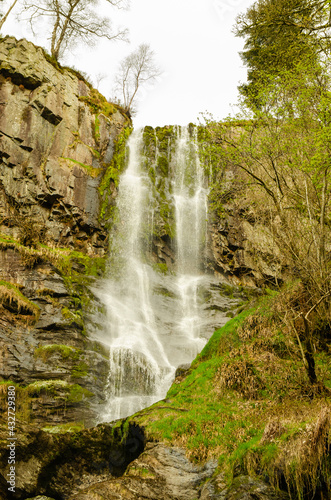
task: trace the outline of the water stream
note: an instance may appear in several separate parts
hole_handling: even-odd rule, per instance
[[[165,397],[167,391],[173,381],[176,368],[181,364],[191,362],[202,348],[213,331],[212,323],[201,298],[201,291],[208,280],[208,287],[213,277],[206,278],[201,266],[205,248],[207,209],[207,192],[203,170],[200,164],[196,138],[190,134],[188,128],[178,128],[171,179],[175,221],[176,272],[163,275],[155,270],[146,257],[146,249],[153,230],[155,202],[151,180],[144,168],[142,131],[134,131],[129,140],[129,156],[128,167],[121,177],[117,202],[118,212],[117,229],[113,237],[111,251],[112,261],[110,277],[102,282],[95,291],[105,306],[107,318],[98,340],[110,347],[110,366],[107,393],[107,403],[103,409],[101,421],[109,421],[127,416]]]

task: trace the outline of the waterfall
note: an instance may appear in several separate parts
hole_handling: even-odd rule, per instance
[[[117,202],[118,219],[111,247],[112,262],[110,276],[94,290],[105,306],[107,317],[101,335],[98,340],[109,346],[110,356],[109,380],[106,388],[107,402],[100,420],[109,421],[127,416],[165,397],[166,393],[174,378],[175,371],[179,364],[191,362],[206,342],[204,313],[199,292],[205,278],[200,266],[205,244],[207,209],[207,190],[204,184],[204,172],[200,164],[196,137],[189,133],[188,128],[178,127],[170,175],[170,180],[175,219],[176,272],[163,275],[157,272],[148,261],[147,257],[154,221],[155,197],[153,193],[153,185],[146,169],[143,154],[143,131],[134,131],[128,141],[129,155],[128,167],[120,179]]]
[[[177,262],[177,282],[180,312],[179,322],[177,326],[178,336],[183,337],[182,356],[182,364],[191,361],[203,346],[205,342],[200,336],[201,303],[199,304],[197,293],[202,280],[201,267],[205,241],[205,231],[207,215],[207,191],[204,187],[204,172],[199,160],[199,155],[196,134],[191,141],[188,127],[182,128],[177,127],[177,134],[174,179],[174,195],[176,230]]]

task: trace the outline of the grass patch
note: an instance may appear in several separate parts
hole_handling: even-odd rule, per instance
[[[187,376],[174,382],[165,399],[140,412],[129,419],[144,427],[148,439],[165,441],[185,448],[192,461],[203,462],[211,458],[218,458],[219,470],[224,473],[227,483],[231,484],[233,477],[241,474],[261,477],[262,481],[267,476],[275,489],[286,484],[293,497],[300,499],[323,484],[330,484],[330,464],[328,460],[328,448],[331,444],[330,431],[330,393],[311,392],[310,384],[302,361],[299,347],[288,332],[280,327],[276,304],[279,300],[279,293],[268,291],[266,296],[261,298],[255,305],[228,322],[222,329],[216,331],[201,353],[195,359]],[[321,353],[318,359],[318,367],[328,380],[331,376],[331,372],[327,373],[327,357]]]

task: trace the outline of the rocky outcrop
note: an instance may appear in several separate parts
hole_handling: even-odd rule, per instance
[[[120,109],[105,100],[83,77],[73,70],[62,68],[45,54],[44,50],[25,40],[8,37],[0,40],[0,375],[3,380],[20,384],[19,418],[45,424],[56,424],[71,421],[91,422],[93,415],[92,406],[104,399],[104,389],[109,369],[108,354],[102,346],[88,339],[88,313],[99,308],[99,303],[89,289],[92,279],[102,271],[108,247],[108,214],[104,206],[112,206],[116,193],[114,178],[118,173],[114,155],[130,121]]]
[[[11,494],[8,490],[7,475],[10,469],[8,462],[8,450],[6,446],[8,434],[8,429],[0,427],[0,499],[23,499],[37,495],[45,495],[59,499],[69,498],[72,494],[92,483],[119,476],[123,474],[128,464],[134,460],[143,452],[145,444],[143,430],[133,425],[125,425],[120,423],[114,426],[103,425],[76,433],[69,432],[62,434],[44,432],[35,427],[25,425],[17,427],[17,436],[21,436],[15,444],[15,494]]]
[[[210,220],[208,259],[210,267],[217,273],[228,278],[234,285],[262,286],[266,283],[272,286],[282,281],[286,275],[286,270],[282,262],[281,254],[266,226],[251,220],[246,211],[235,205],[225,204],[222,219]]]
[[[46,56],[42,49],[25,40],[16,41],[13,37],[6,37],[0,41],[0,187],[1,192],[0,217],[0,230],[15,237],[21,236],[26,220],[38,227],[45,243],[83,249],[91,255],[105,255],[107,232],[99,218],[101,201],[98,189],[102,177],[111,161],[115,141],[128,119],[102,97],[75,72],[54,66]]]
[[[217,467],[217,462],[211,461],[202,466],[193,465],[186,457],[185,452],[181,448],[165,446],[164,444],[154,444],[150,443],[147,447],[145,452],[132,462],[123,476],[118,479],[112,479],[99,482],[69,497],[72,500],[83,500],[104,498],[106,500],[114,500],[120,492],[121,498],[133,500],[141,498],[148,498],[162,500],[193,500],[199,497],[201,483],[210,478]]]

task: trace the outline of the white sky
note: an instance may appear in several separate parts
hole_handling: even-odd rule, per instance
[[[131,0],[130,11],[119,11],[108,5],[103,11],[109,13],[115,27],[117,25],[128,27],[130,32],[130,43],[103,41],[93,48],[77,47],[60,62],[72,66],[88,74],[95,84],[97,74],[106,74],[98,88],[107,98],[114,96],[112,79],[120,61],[142,43],[149,43],[155,54],[156,62],[163,72],[156,82],[142,90],[136,105],[138,111],[133,120],[135,128],[146,125],[159,126],[170,124],[184,125],[190,122],[196,122],[200,112],[208,111],[219,119],[235,112],[238,84],[246,79],[246,72],[238,53],[243,48],[243,40],[236,38],[231,31],[237,15],[246,10],[253,0]],[[39,29],[37,38],[33,36],[26,22],[16,20],[15,15],[19,8],[19,2],[2,28],[2,35],[10,34],[20,38],[25,37],[49,49],[49,43],[44,41],[47,36],[47,31]],[[4,6],[11,2],[6,0]]]

